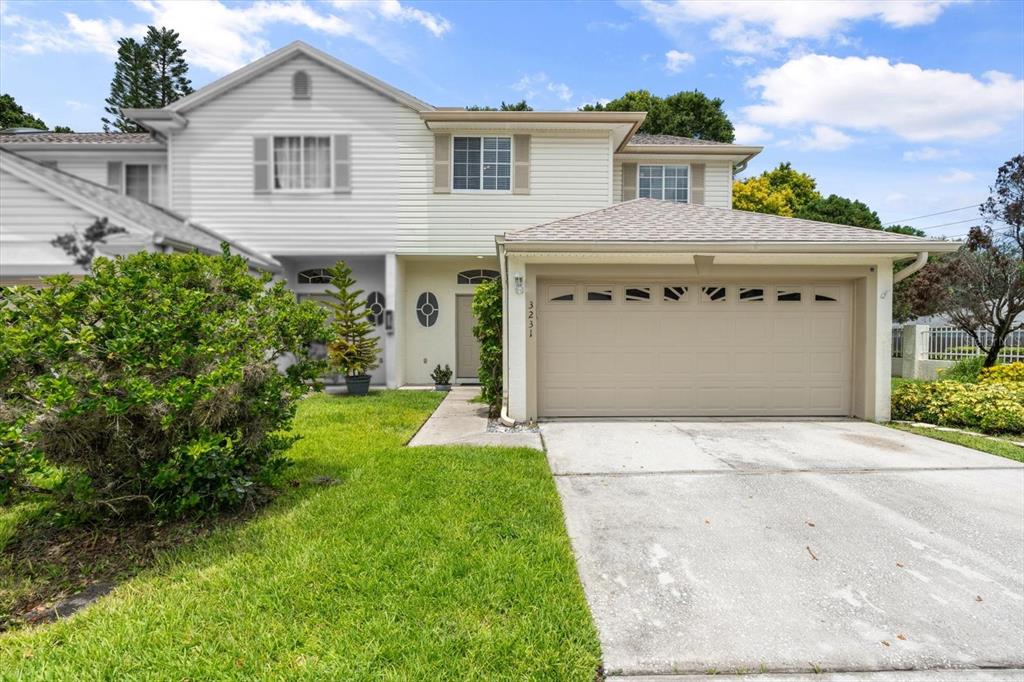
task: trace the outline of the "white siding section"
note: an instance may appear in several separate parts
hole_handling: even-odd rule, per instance
[[[170,139],[173,209],[253,248],[278,255],[309,255],[331,253],[385,253],[417,222],[400,216],[404,213],[422,211],[429,190],[432,138],[418,114],[302,56],[259,76],[188,113],[189,125]],[[276,135],[351,135],[352,193],[253,193],[253,137]],[[312,79],[312,99],[292,100],[290,79],[296,70],[305,70]],[[406,197],[412,191],[420,198]]]
[[[11,276],[28,273],[80,272],[63,251],[50,245],[50,240],[75,228],[81,229],[89,226],[95,220],[92,215],[65,202],[6,172],[0,171],[0,275]]]
[[[21,151],[14,145],[10,145],[9,150],[36,161],[56,161],[57,169],[103,186],[107,185],[107,161],[117,161],[130,164],[166,164],[166,152],[140,151],[127,151],[113,149],[90,151],[71,150],[67,149]]]
[[[628,162],[642,164],[684,164],[697,162],[705,164],[705,205],[724,208],[732,208],[731,194],[732,186],[732,162],[695,156],[690,156],[668,159],[664,156],[644,157],[629,158]],[[613,181],[613,195],[615,203],[621,201],[622,193],[622,158],[616,158],[614,162]]]
[[[511,230],[547,222],[607,206],[611,176],[611,153],[608,136],[561,131],[557,133],[542,131],[532,133],[531,150],[531,188],[528,196],[501,192],[471,191],[429,195],[429,232],[426,242],[400,244],[402,251],[444,254],[494,254],[494,236]],[[507,131],[472,131],[470,135],[512,135]],[[461,135],[458,131],[452,131],[453,136]]]

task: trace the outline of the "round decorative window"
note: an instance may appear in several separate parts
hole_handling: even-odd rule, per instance
[[[373,291],[367,297],[367,307],[370,321],[376,326],[380,326],[384,322],[385,300],[384,294],[378,291]]]
[[[439,313],[439,307],[437,297],[431,292],[422,292],[417,301],[416,312],[419,323],[426,327],[431,327],[436,323]]]

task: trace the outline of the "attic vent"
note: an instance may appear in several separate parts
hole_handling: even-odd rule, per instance
[[[309,75],[304,71],[298,71],[294,73],[292,81],[293,93],[293,99],[311,99],[311,83]]]

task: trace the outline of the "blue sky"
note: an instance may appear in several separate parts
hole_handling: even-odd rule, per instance
[[[865,200],[886,222],[975,205],[985,197],[998,165],[1024,148],[1024,2],[665,2],[450,2],[269,0],[253,3],[157,0],[34,3],[5,0],[0,7],[0,84],[25,107],[52,125],[67,124],[78,130],[97,130],[109,84],[117,37],[141,34],[147,24],[172,26],[182,34],[196,87],[297,38],[308,42],[435,105],[496,104],[525,97],[536,109],[567,109],[643,87],[661,95],[694,88],[724,99],[741,143],[763,144],[766,150],[749,166],[748,175],[786,161],[818,178],[820,190]],[[934,234],[960,235],[966,227],[974,211],[968,208],[912,222]]]

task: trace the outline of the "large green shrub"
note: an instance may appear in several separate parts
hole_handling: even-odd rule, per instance
[[[918,421],[940,425],[970,428],[992,433],[1024,433],[1024,383],[1005,382],[967,383],[956,381],[937,381],[933,382],[907,382],[894,385],[892,397],[892,419]]]
[[[142,254],[114,259],[96,259],[91,273],[76,283],[68,275],[49,278],[45,288],[14,287],[4,292],[0,310],[0,478],[0,496],[9,496],[41,458],[66,470],[62,502],[74,514],[153,514],[166,517],[236,505],[248,499],[283,463],[282,453],[292,441],[286,434],[297,403],[323,368],[307,356],[310,342],[325,340],[324,311],[313,302],[299,303],[285,285],[249,275],[246,260],[233,256]]]
[[[488,404],[491,417],[497,417],[501,410],[502,396],[502,292],[500,280],[494,279],[477,286],[472,303],[472,310],[476,320],[473,331],[481,346],[478,378],[481,384],[482,396]]]
[[[985,357],[978,355],[960,359],[953,365],[945,369],[940,369],[939,373],[941,380],[956,381],[970,383],[975,383],[978,379],[979,375],[984,368]]]

